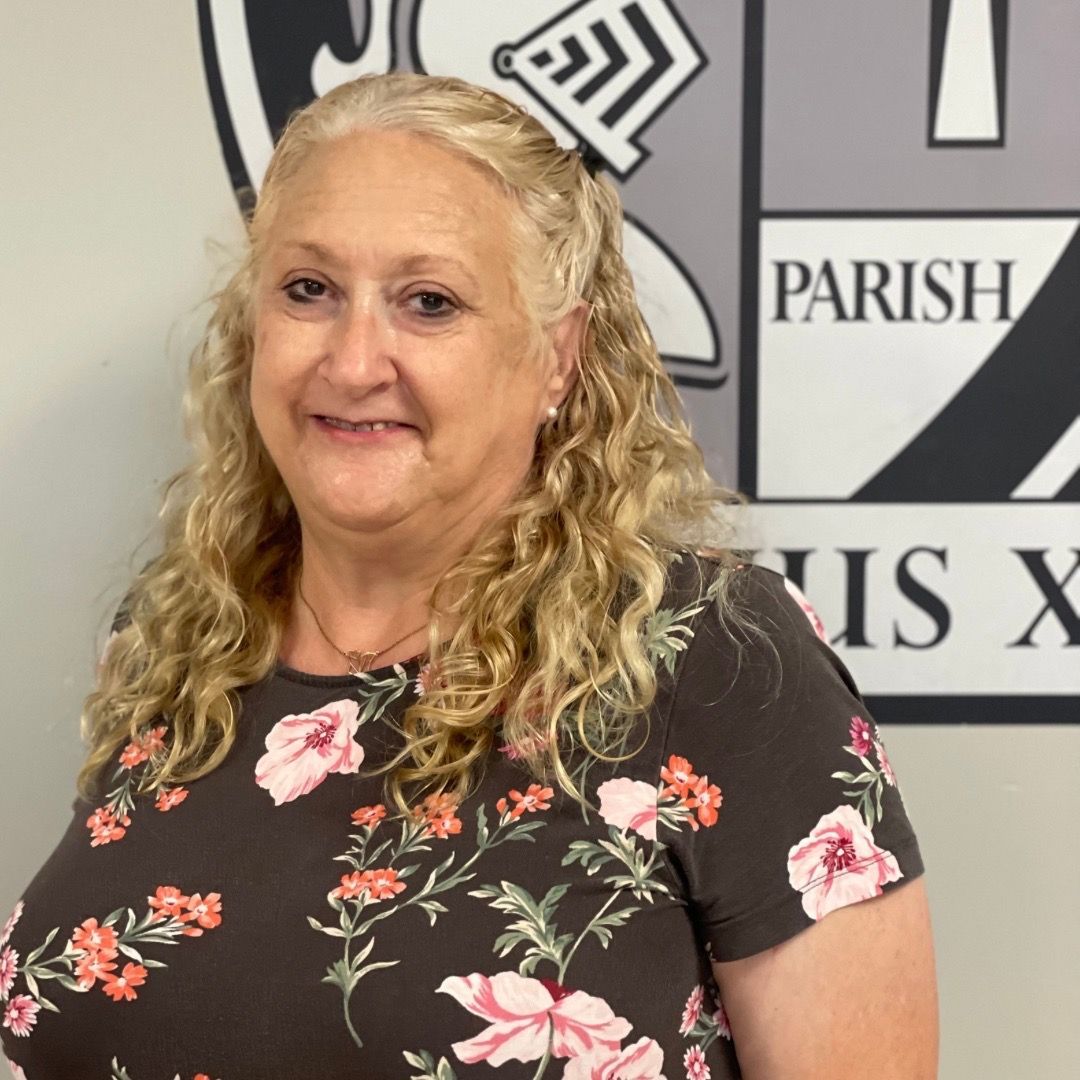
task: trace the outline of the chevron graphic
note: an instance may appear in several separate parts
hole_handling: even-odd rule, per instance
[[[635,140],[706,65],[705,56],[668,0],[582,0],[517,42],[500,44],[493,53],[494,70],[502,77],[518,81],[582,139],[603,156],[612,173],[624,181],[649,155]]]

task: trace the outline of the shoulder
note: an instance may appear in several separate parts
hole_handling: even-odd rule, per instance
[[[864,704],[852,672],[832,647],[821,619],[799,585],[779,572],[749,561],[739,564],[709,556],[687,555],[672,570],[672,582],[665,599],[664,610],[693,612],[686,622],[685,647],[674,672],[676,680],[675,714],[723,702],[727,723],[737,729],[741,718],[762,719],[766,713],[771,724],[783,725],[785,721],[822,705],[844,711],[851,704]]]

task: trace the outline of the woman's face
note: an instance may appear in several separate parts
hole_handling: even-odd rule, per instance
[[[365,131],[314,148],[284,189],[269,229],[256,288],[251,402],[256,426],[306,525],[363,531],[440,536],[488,516],[515,491],[531,465],[537,428],[569,389],[585,311],[583,301],[562,323],[540,361],[527,359],[527,323],[513,300],[509,243],[510,202],[479,169],[428,141],[399,132]],[[386,430],[347,430],[350,424],[393,422]]]

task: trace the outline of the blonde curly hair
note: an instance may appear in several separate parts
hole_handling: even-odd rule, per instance
[[[513,201],[514,286],[537,342],[582,297],[591,305],[577,377],[556,423],[543,425],[532,468],[518,493],[433,589],[429,658],[437,677],[401,718],[405,747],[385,766],[387,800],[404,813],[423,790],[467,797],[500,731],[536,776],[552,776],[579,802],[585,798],[563,763],[568,741],[605,760],[625,749],[627,732],[656,696],[656,676],[646,651],[645,628],[661,598],[671,557],[705,542],[712,544],[710,594],[722,615],[752,630],[729,599],[726,576],[747,553],[714,546],[731,538],[722,507],[747,502],[745,496],[712,483],[637,302],[632,277],[622,251],[623,210],[616,189],[603,175],[590,176],[577,153],[562,148],[539,120],[503,96],[460,79],[395,72],[365,76],[336,88],[291,117],[276,148],[248,223],[248,245],[229,282],[211,297],[215,307],[191,361],[184,420],[195,458],[165,483],[161,510],[163,553],[135,575],[82,715],[81,732],[89,751],[76,781],[81,796],[95,799],[95,781],[124,744],[164,718],[172,731],[167,748],[151,755],[137,793],[198,778],[223,763],[238,733],[238,689],[264,679],[276,665],[300,560],[300,529],[294,505],[257,432],[248,400],[252,357],[252,294],[269,220],[310,148],[359,129],[393,129],[433,140],[483,167]],[[451,639],[441,645],[440,616],[453,613],[459,622]]]

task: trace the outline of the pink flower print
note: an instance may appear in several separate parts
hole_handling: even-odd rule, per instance
[[[18,971],[18,952],[8,945],[0,954],[0,1001],[7,1001]]]
[[[802,591],[793,581],[785,577],[784,582],[785,587],[790,596],[796,601],[810,622],[817,636],[828,645],[827,633],[822,622]]]
[[[663,1050],[652,1038],[642,1037],[635,1043],[622,1050],[598,1050],[569,1060],[562,1080],[665,1080],[661,1070],[663,1066]]]
[[[13,996],[4,1009],[2,1026],[10,1029],[15,1036],[20,1037],[28,1036],[37,1021],[37,1015],[41,1007],[34,999],[24,994],[18,994]]]
[[[429,690],[433,683],[433,679],[432,664],[429,662],[423,665],[420,669],[414,684],[414,692],[419,699]]]
[[[10,1070],[13,1080],[27,1080],[26,1075],[22,1067],[4,1056]]]
[[[18,922],[24,910],[24,902],[20,899],[16,903],[14,908],[6,920],[0,935],[0,948],[7,943],[15,926]]]
[[[864,757],[869,753],[872,743],[872,738],[869,724],[861,716],[852,715],[849,730],[851,741],[851,747],[860,757]]]
[[[645,782],[623,777],[604,782],[596,789],[600,799],[600,815],[605,822],[621,830],[631,829],[648,840],[655,840],[657,833],[657,791],[655,787]]]
[[[882,773],[889,786],[896,787],[897,783],[895,774],[891,765],[887,754],[881,742],[875,739],[873,744]]]
[[[716,1008],[712,1015],[712,1020],[716,1027],[719,1035],[731,1041],[732,1035],[729,1020],[723,1005],[719,1000],[715,1000]]]
[[[710,1080],[711,1070],[705,1061],[704,1054],[699,1046],[693,1046],[685,1054],[683,1060],[687,1080]]]
[[[705,989],[703,985],[697,985],[691,993],[684,1007],[681,1023],[679,1029],[679,1034],[686,1035],[692,1030],[698,1021],[704,1001]]]
[[[809,917],[817,921],[833,910],[882,894],[884,884],[898,880],[903,875],[894,856],[874,843],[873,834],[853,807],[845,804],[821,818],[810,834],[789,850],[788,867],[790,885],[802,893],[802,906]]]
[[[359,705],[355,700],[343,699],[326,705],[312,713],[288,715],[277,722],[265,739],[267,751],[257,762],[255,768],[256,783],[270,792],[277,806],[310,792],[331,773],[356,773],[364,758],[364,749],[353,738],[359,725]]]
[[[497,747],[498,752],[504,754],[508,760],[519,760],[524,758],[527,752],[532,753],[539,753],[547,746],[548,741],[545,735],[538,733],[532,736],[521,746],[505,743]]]
[[[574,1058],[595,1050],[607,1049],[617,1051],[621,1040],[630,1032],[632,1025],[614,1013],[607,1003],[582,991],[569,991],[550,981],[524,977],[512,971],[503,971],[490,977],[477,973],[465,977],[449,975],[436,990],[447,993],[472,1013],[490,1022],[490,1026],[471,1039],[451,1044],[459,1060],[467,1064],[485,1061],[495,1068],[512,1059],[523,1062],[538,1060],[547,1053],[550,1031],[552,1055],[557,1058]]]

